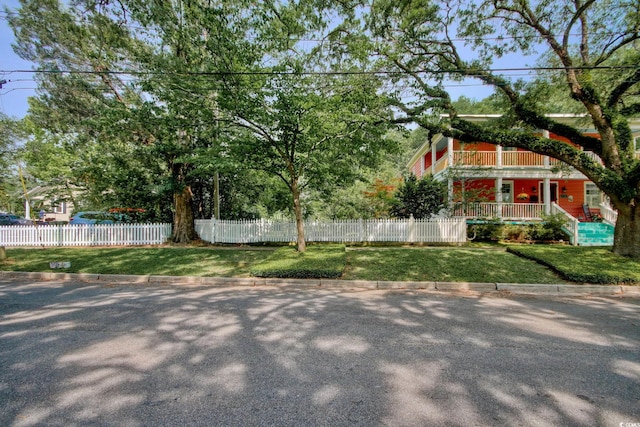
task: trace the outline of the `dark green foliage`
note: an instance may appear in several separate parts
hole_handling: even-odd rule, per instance
[[[531,240],[530,227],[526,224],[506,224],[503,228],[501,233],[502,239],[512,241],[526,241]]]
[[[563,228],[566,224],[566,219],[561,215],[543,215],[543,221],[525,224],[515,224],[505,223],[497,218],[478,221],[468,225],[468,229],[467,234],[470,239],[476,241],[497,241],[504,240],[527,241],[568,241],[569,237]]]
[[[446,183],[433,180],[431,175],[426,176],[419,180],[411,173],[405,180],[396,193],[390,212],[392,216],[399,218],[408,218],[412,216],[417,219],[426,219],[437,214],[446,207]]]
[[[504,223],[497,219],[487,219],[489,220],[480,221],[468,225],[467,232],[468,238],[475,241],[497,241],[501,239],[503,234]]]
[[[258,277],[295,278],[340,278],[346,265],[346,253],[344,245],[314,245],[308,247],[305,252],[298,252],[292,247],[284,247],[277,250],[266,260],[251,268],[251,275]]]
[[[531,240],[542,241],[558,241],[563,240],[568,241],[569,237],[563,229],[567,221],[565,216],[561,214],[555,215],[543,215],[543,221],[538,223],[529,224],[529,236]]]

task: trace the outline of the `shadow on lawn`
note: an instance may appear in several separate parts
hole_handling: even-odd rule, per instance
[[[537,299],[457,298],[418,293],[344,292],[289,292],[267,288],[129,287],[76,286],[51,283],[3,283],[0,290],[0,424],[20,426],[86,424],[149,425],[436,425],[614,425],[640,417],[637,391],[640,378],[640,328],[637,302],[601,299],[546,301]]]

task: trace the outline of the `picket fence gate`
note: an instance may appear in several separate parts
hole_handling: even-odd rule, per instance
[[[0,226],[0,246],[86,246],[131,245],[163,244],[171,235],[172,225],[164,223],[146,224],[88,224],[76,225]]]
[[[313,221],[305,222],[305,241],[310,242],[336,242],[341,243],[374,242],[440,243],[462,243],[466,242],[467,231],[465,218],[457,217],[426,220],[420,219],[359,220]],[[297,241],[296,222],[289,222],[262,220],[232,221],[211,219],[213,220],[196,220],[195,227],[202,240],[214,243],[234,243],[238,244],[271,242],[288,243]]]

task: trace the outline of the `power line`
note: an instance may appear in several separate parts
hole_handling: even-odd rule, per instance
[[[147,71],[125,70],[105,70],[101,71],[83,70],[28,70],[17,69],[13,70],[0,70],[0,73],[56,74],[107,75],[150,75],[173,76],[288,76],[305,75],[309,76],[318,75],[333,76],[356,75],[408,75],[408,72],[392,70],[350,71]],[[438,70],[418,70],[417,74],[461,74],[471,77],[485,73],[523,72],[538,71],[592,70],[632,70],[639,69],[638,65],[620,66],[601,66],[548,67],[523,67],[501,68]]]

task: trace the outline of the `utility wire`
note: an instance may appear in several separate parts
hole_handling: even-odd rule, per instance
[[[149,75],[172,76],[255,76],[320,75],[332,76],[355,75],[409,75],[404,71],[387,70],[371,71],[254,71],[149,71],[123,70],[105,70],[101,71],[81,70],[31,70],[16,69],[12,70],[0,70],[0,73],[58,74],[102,75],[106,74],[121,75]],[[450,70],[418,70],[418,74],[463,74],[469,77],[473,77],[474,73],[490,73],[540,71],[589,70],[633,70],[638,69],[640,65],[618,66],[601,66],[550,67],[532,67],[492,68],[469,70],[460,69]]]

